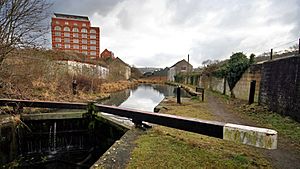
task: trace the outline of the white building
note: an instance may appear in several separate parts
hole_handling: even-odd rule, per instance
[[[105,66],[97,64],[87,63],[71,60],[66,60],[62,61],[58,61],[68,66],[68,71],[71,73],[77,74],[90,75],[94,75],[99,77],[100,78],[105,79],[108,77],[109,73],[109,69]]]

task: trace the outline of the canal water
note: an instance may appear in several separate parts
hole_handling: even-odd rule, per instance
[[[105,100],[101,102],[100,103],[108,105],[112,105],[120,107],[129,108],[140,110],[149,111],[153,112],[154,109],[165,97],[176,96],[176,87],[174,86],[165,85],[157,84],[144,84],[136,87],[132,89],[129,89],[111,94],[111,98],[107,100]],[[185,90],[181,89],[181,96],[184,97],[188,97],[189,95]]]
[[[71,168],[89,168],[116,140],[120,139],[127,130],[110,124],[106,124],[101,121],[82,118],[82,119],[41,120],[29,121],[23,121],[26,123],[26,127],[16,127],[12,128],[10,133],[17,133],[11,135],[13,142],[9,141],[9,144],[17,151],[10,154],[16,154],[15,159],[10,165],[6,165],[7,169],[10,166],[14,166],[13,168]],[[111,98],[100,102],[101,104],[112,105],[120,107],[128,108],[153,112],[154,108],[167,96],[176,96],[176,87],[172,86],[153,84],[144,84],[131,89],[129,89],[111,94]],[[133,125],[129,119],[122,117],[102,113],[103,115],[128,125]],[[0,167],[11,160],[4,160],[12,157],[4,158],[0,157]],[[181,95],[184,97],[189,95],[185,91],[181,91]],[[1,146],[0,154],[7,154],[9,153],[1,152],[6,144]],[[11,148],[8,145],[5,151],[7,152],[11,151]],[[1,134],[5,132],[0,132],[1,138],[6,136],[1,136]]]

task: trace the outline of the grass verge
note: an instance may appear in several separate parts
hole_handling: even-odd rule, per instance
[[[161,126],[157,126],[148,131],[137,140],[137,146],[132,153],[131,160],[126,168],[271,168],[270,163],[257,152],[257,149],[249,146],[241,145],[219,139],[184,131]],[[183,104],[176,104],[173,99],[168,99],[160,106],[164,107],[163,113],[203,119],[209,120],[213,120],[214,118],[208,110],[207,103],[196,100],[188,99],[183,100]]]

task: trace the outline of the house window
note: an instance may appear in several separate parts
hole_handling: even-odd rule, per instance
[[[55,30],[59,30],[60,32],[61,28],[60,26],[55,26],[54,30],[55,28]]]
[[[81,30],[82,33],[87,33],[87,29],[84,28],[82,29]]]
[[[68,38],[64,38],[64,42],[66,43],[70,43],[70,39]]]
[[[91,51],[90,53],[91,54],[89,55],[96,56],[96,52],[95,51]]]
[[[73,43],[79,43],[79,40],[77,39],[73,39]]]
[[[87,55],[89,53],[86,51],[82,51],[83,54]]]
[[[75,23],[74,22],[74,26],[77,26],[79,24]]]
[[[90,50],[96,50],[96,46],[90,46]]]
[[[81,25],[84,27],[87,25],[84,23]]]
[[[186,67],[181,67],[181,70],[186,70]]]
[[[61,38],[56,37],[55,40],[55,42],[61,42]]]
[[[68,27],[64,27],[64,31],[70,31],[70,28]]]
[[[90,35],[90,39],[96,39],[96,35]]]
[[[61,44],[55,44],[55,47],[60,48],[61,48]]]
[[[73,28],[73,32],[79,32],[79,29],[77,28]]]
[[[79,49],[79,45],[73,45],[73,49]]]
[[[85,39],[83,39],[82,42],[82,44],[87,44],[87,40]]]
[[[92,29],[91,28],[90,33],[91,33],[95,34],[96,32],[96,30]]]
[[[64,33],[65,38],[66,37],[70,37],[70,33]]]
[[[87,46],[86,45],[82,45],[82,48],[83,50],[87,50]]]
[[[90,44],[96,44],[96,40],[90,40]]]
[[[55,36],[61,36],[61,32],[55,32]]]
[[[87,38],[87,34],[82,34],[82,38]]]
[[[78,33],[73,33],[73,37],[78,38],[78,36],[79,38]]]
[[[59,24],[59,21],[55,21],[56,24]]]
[[[65,48],[68,49],[70,48],[70,44],[65,44]]]
[[[66,20],[65,25],[69,25],[69,24]]]

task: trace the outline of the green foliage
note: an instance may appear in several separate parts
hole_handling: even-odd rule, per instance
[[[250,62],[250,64],[254,64],[255,62],[255,55],[252,53],[250,56],[249,64]]]
[[[228,82],[230,89],[231,90],[232,90],[241,77],[245,71],[250,65],[254,63],[254,54],[251,54],[250,59],[250,61],[242,52],[238,52],[233,54],[228,61],[217,68],[212,73],[213,76],[221,78],[226,78],[226,79]]]
[[[227,64],[227,63],[220,66],[213,72],[212,73],[213,76],[221,78],[226,77],[227,73]]]
[[[182,74],[178,74],[174,76],[175,82],[179,83],[183,83],[184,79],[184,76]]]
[[[239,53],[234,53],[230,58],[230,59],[227,64],[227,74],[226,76],[230,90],[232,90],[245,71],[250,65],[249,62],[249,60],[246,55],[245,55],[241,52],[237,52]]]

